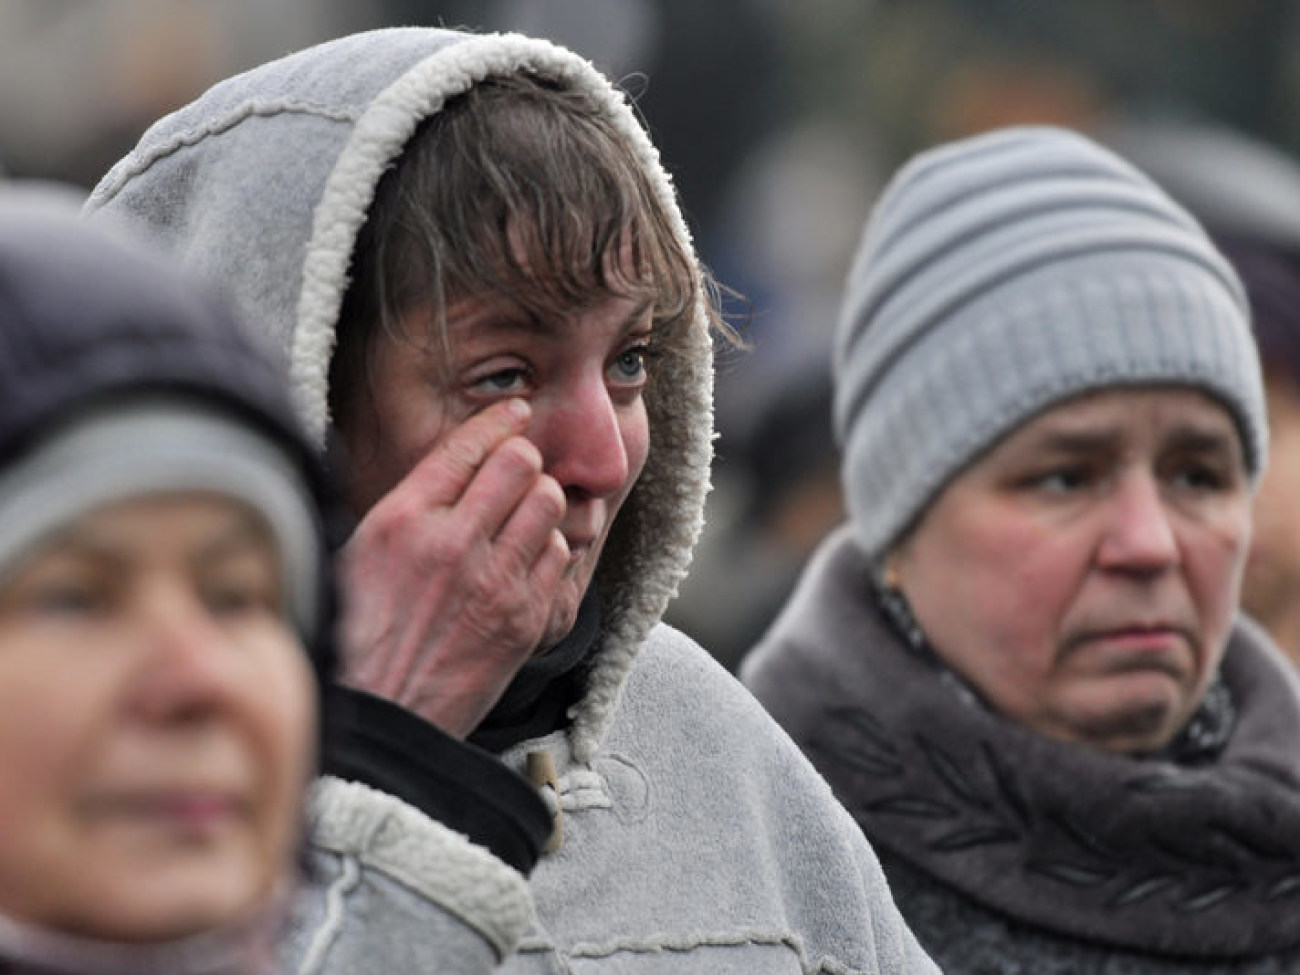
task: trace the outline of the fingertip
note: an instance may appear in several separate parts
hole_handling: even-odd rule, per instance
[[[534,485],[534,490],[538,495],[549,496],[550,506],[550,516],[557,522],[562,520],[567,509],[567,499],[563,490],[555,479],[548,474],[540,473]]]
[[[556,528],[550,531],[546,543],[541,550],[533,566],[533,578],[537,586],[546,589],[559,584],[570,564],[571,550],[563,534]]]
[[[526,467],[541,476],[544,466],[541,452],[532,441],[521,435],[513,435],[503,443],[499,449],[512,454]]]
[[[560,483],[555,477],[543,470],[538,477],[539,484],[544,485],[544,489],[548,491],[552,491],[559,497],[567,503],[564,490]]]
[[[529,420],[531,416],[531,407],[527,400],[517,397],[513,397],[505,402],[505,410],[509,419],[516,424],[520,424]]]

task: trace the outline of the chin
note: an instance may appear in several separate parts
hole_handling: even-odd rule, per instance
[[[1170,742],[1185,719],[1165,700],[1133,700],[1099,713],[1085,716],[1075,722],[1076,740],[1102,751],[1118,754],[1136,755],[1158,751]]]
[[[100,938],[129,942],[164,941],[181,939],[239,923],[270,903],[272,885],[260,871],[215,868],[169,876],[135,875],[129,889],[120,892],[119,896],[95,899],[110,909],[94,918],[96,930],[84,932]]]
[[[110,913],[96,913],[59,925],[61,929],[78,936],[101,940],[128,943],[148,943],[180,940],[231,925],[253,913],[253,909],[235,910],[230,904],[214,903],[210,898],[188,902],[178,902],[173,898],[158,899],[142,896],[137,892],[136,896],[124,899],[113,905]]]
[[[560,590],[552,603],[549,619],[535,655],[539,656],[548,651],[566,638],[576,624],[579,608],[589,586],[593,573],[592,567],[580,564],[567,574],[560,583]]]
[[[553,607],[544,635],[534,656],[541,656],[556,646],[568,636],[576,623],[579,600],[558,600]]]

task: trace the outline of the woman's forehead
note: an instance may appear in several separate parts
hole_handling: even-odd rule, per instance
[[[1048,445],[1076,442],[1081,446],[1092,440],[1121,440],[1142,432],[1169,435],[1196,432],[1210,439],[1222,439],[1233,445],[1244,460],[1244,450],[1232,414],[1226,405],[1210,394],[1194,387],[1170,385],[1146,385],[1090,391],[1051,406],[1008,434],[999,445],[1032,449]]]

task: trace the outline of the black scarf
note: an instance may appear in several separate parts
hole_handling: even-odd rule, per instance
[[[533,657],[521,667],[497,703],[467,740],[489,751],[499,754],[518,742],[550,733],[567,725],[567,710],[580,700],[583,692],[585,669],[580,666],[598,645],[600,633],[600,599],[594,580],[580,604],[574,626],[562,641],[546,653]]]

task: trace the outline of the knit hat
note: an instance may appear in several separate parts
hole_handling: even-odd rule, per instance
[[[1249,474],[1256,480],[1265,461],[1267,429],[1258,354],[1249,329],[1246,299],[1238,279],[1195,221],[1135,168],[1081,135],[1044,126],[999,130],[922,153],[895,175],[871,215],[850,275],[835,348],[835,425],[842,448],[846,499],[858,541],[873,560],[880,560],[951,479],[1002,438],[1050,406],[1085,392],[1124,386],[1171,384],[1201,389],[1223,403],[1238,424]]]
[[[345,527],[318,453],[301,428],[289,400],[282,365],[233,318],[223,300],[124,233],[80,220],[73,204],[7,187],[0,191],[0,573],[62,526],[102,505],[163,491],[201,491],[235,499],[261,516],[277,544],[285,580],[286,611],[300,633],[323,693],[334,673],[336,593],[329,559]]]
[[[270,532],[280,558],[280,576],[285,580],[285,613],[307,639],[315,632],[319,615],[317,579],[322,560],[313,499],[301,474],[269,438],[211,407],[166,394],[125,400],[74,418],[0,473],[0,578],[51,537],[81,517],[116,502],[181,492],[197,492],[236,501],[258,516]]]

